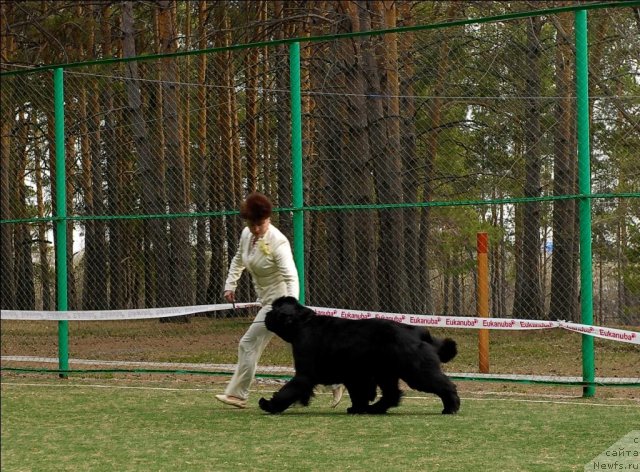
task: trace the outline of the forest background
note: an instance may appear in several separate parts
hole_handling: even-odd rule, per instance
[[[475,309],[475,233],[490,232],[491,315],[501,317],[579,320],[579,306],[574,14],[558,13],[484,24],[301,43],[305,205],[310,207],[385,204],[386,209],[307,212],[305,221],[307,300],[315,305],[418,313],[473,314]],[[288,45],[269,41],[438,23],[593,2],[240,1],[160,1],[155,2],[71,1],[1,2],[2,73],[38,66],[214,48],[225,50],[190,56],[69,68],[65,69],[67,206],[74,222],[68,225],[69,309],[116,309],[217,303],[242,223],[233,213],[246,192],[257,189],[271,195],[279,208],[291,208],[291,141]],[[589,62],[593,193],[607,196],[592,200],[596,323],[637,326],[640,322],[640,68],[640,14],[637,6],[589,11]],[[56,176],[52,71],[2,76],[2,221],[1,288],[3,309],[54,309],[53,218]],[[275,215],[278,227],[293,239],[291,213],[286,210]],[[433,206],[392,207],[401,203],[436,202]],[[251,286],[243,284],[241,300],[251,299]],[[224,47],[259,42],[255,47],[231,50]],[[534,200],[515,204],[509,199],[521,197]]]

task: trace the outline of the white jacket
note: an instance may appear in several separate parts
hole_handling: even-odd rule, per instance
[[[282,296],[288,296],[299,297],[299,280],[289,241],[277,228],[270,224],[265,234],[252,245],[253,236],[246,226],[242,232],[236,253],[231,262],[224,290],[229,291],[235,291],[239,280],[245,267],[250,274],[261,305],[270,304],[276,299]]]

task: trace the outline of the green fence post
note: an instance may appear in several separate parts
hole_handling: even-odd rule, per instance
[[[66,203],[65,138],[64,113],[64,72],[62,68],[56,68],[54,72],[54,102],[55,124],[56,172],[56,220],[55,227],[57,244],[55,249],[56,257],[57,291],[57,311],[68,311],[67,288],[67,241],[66,228],[67,224]],[[58,321],[58,340],[59,370],[69,370],[68,335],[68,321]],[[66,374],[60,374],[60,377],[66,378]]]
[[[588,63],[588,47],[587,14],[586,10],[575,11],[576,80],[577,96],[577,131],[578,153],[578,182],[580,198],[578,203],[579,207],[580,245],[580,265],[581,323],[587,325],[593,325],[592,239],[591,214],[590,141],[589,118]],[[582,343],[583,381],[591,384],[583,386],[583,397],[593,397],[595,393],[595,363],[594,340],[592,336],[582,334]]]
[[[299,301],[305,304],[305,288],[304,239],[304,213],[302,209],[304,204],[303,189],[302,156],[302,119],[300,69],[300,42],[291,43],[289,48],[290,64],[291,121],[292,182],[293,202],[294,259],[298,270],[300,282],[300,292]]]

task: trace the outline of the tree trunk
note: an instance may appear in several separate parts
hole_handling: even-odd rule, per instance
[[[432,91],[432,96],[428,104],[429,115],[428,119],[429,129],[426,139],[424,155],[423,187],[422,200],[429,203],[433,198],[436,169],[436,158],[439,146],[439,133],[443,104],[442,98],[447,84],[447,79],[449,75],[451,50],[448,44],[447,32],[443,31],[440,36],[443,46],[439,50],[439,56],[436,61],[436,76]],[[432,267],[429,255],[431,236],[431,207],[423,207],[420,213],[418,262],[417,275],[420,281],[421,297],[417,308],[422,312],[433,313],[435,308],[430,285],[430,274]],[[447,11],[447,17],[454,17],[456,7],[452,2]]]
[[[32,240],[29,225],[25,224],[17,224],[15,231],[14,239],[15,245],[16,309],[21,310],[35,310],[35,303],[34,270],[31,252]],[[28,131],[30,124],[25,112],[21,112],[17,125],[17,141],[19,156],[18,164],[15,168],[15,187],[18,191],[17,205],[19,218],[27,218],[28,214],[27,205],[27,185],[25,181],[25,176],[28,163]]]
[[[90,146],[90,154],[89,161],[91,169],[91,182],[93,197],[91,204],[87,209],[89,215],[105,215],[103,184],[101,136],[100,91],[98,81],[92,81],[88,102],[89,112],[88,126]],[[86,235],[85,242],[85,269],[88,264],[96,269],[91,276],[91,281],[84,286],[90,285],[95,309],[108,309],[108,278],[109,272],[107,256],[106,226],[104,220],[96,220],[91,222],[91,233]],[[95,47],[95,32],[92,26],[90,37],[90,43],[89,48],[92,54],[96,54]],[[97,7],[94,8],[94,16],[98,15]]]
[[[142,191],[141,200],[143,212],[147,214],[165,214],[165,204],[162,153],[152,152],[151,145],[142,108],[142,100],[137,62],[127,62],[125,66],[127,101],[127,117],[131,127],[135,150],[139,160],[138,175]],[[143,244],[144,256],[145,306],[165,306],[165,302],[160,300],[169,289],[168,277],[165,270],[166,264],[166,225],[162,219],[148,219],[143,222],[143,238],[149,244]],[[133,18],[133,4],[129,1],[124,3],[122,13],[123,53],[125,57],[132,57],[136,55]],[[159,305],[154,303],[157,293]],[[157,104],[152,102],[151,110]]]
[[[403,170],[400,152],[400,121],[399,100],[400,90],[399,86],[397,34],[388,34],[383,36],[385,51],[378,59],[383,71],[382,75],[384,85],[383,92],[386,96],[385,105],[385,114],[386,136],[384,140],[384,154],[386,158],[379,171],[380,184],[378,188],[380,203],[400,203],[404,201],[402,179]],[[385,289],[389,295],[389,308],[398,311],[406,311],[407,277],[405,265],[404,216],[402,211],[390,210],[381,221],[380,230],[380,265],[384,270],[379,271],[379,277]],[[395,2],[384,2],[384,29],[396,28],[397,13]]]
[[[317,169],[315,173],[313,182],[306,196],[308,202],[315,205],[326,205],[331,193],[327,191],[329,164],[327,158],[332,139],[337,139],[337,136],[329,135],[332,130],[330,126],[329,113],[330,98],[319,92],[323,92],[328,84],[322,79],[328,75],[328,58],[330,54],[322,45],[310,44],[311,49],[309,67],[311,97],[314,103],[313,124],[313,135],[309,140],[315,141],[315,154],[309,155],[307,165]],[[314,275],[307,279],[306,294],[307,300],[322,306],[330,306],[326,303],[334,303],[331,298],[329,267],[329,262],[326,256],[329,252],[328,239],[328,212],[315,212],[310,219],[309,232],[310,236],[306,245],[308,256],[306,267],[309,273]],[[320,30],[313,30],[312,35],[321,34]]]
[[[194,199],[197,213],[202,213],[207,211],[206,199],[209,182],[208,175],[209,161],[207,153],[207,89],[206,84],[207,54],[200,54],[197,59],[198,79],[197,99],[198,117],[197,132],[198,154],[196,158],[197,171],[195,177]],[[207,239],[206,230],[206,221],[204,217],[198,217],[196,221],[196,244],[195,265],[196,273],[195,280],[197,305],[206,304],[207,277],[206,256]],[[205,49],[207,44],[206,37],[206,15],[208,6],[206,0],[198,2],[198,33],[199,37],[198,48]]]
[[[463,304],[463,287],[462,276],[460,266],[460,255],[454,248],[452,257],[453,269],[451,288],[452,290],[452,316],[462,316]]]
[[[119,155],[117,148],[119,144],[116,139],[114,116],[114,101],[112,88],[110,82],[106,82],[101,92],[101,109],[103,113],[104,132],[102,134],[105,152],[106,208],[107,213],[113,216],[118,214],[120,191],[118,183],[117,161]],[[108,232],[108,252],[107,256],[109,269],[109,309],[121,309],[124,301],[124,285],[125,279],[121,264],[120,252],[122,245],[122,233],[120,229],[121,222],[114,220],[108,220],[107,224]],[[113,54],[110,18],[111,14],[109,5],[105,5],[101,13],[102,53],[105,57],[109,57]]]
[[[257,190],[258,135],[257,136],[258,122],[257,81],[259,52],[259,48],[252,48],[246,51],[245,59],[246,81],[246,89],[245,136],[247,188],[247,192],[252,192]],[[252,3],[248,1],[245,5],[247,18],[251,18],[254,7],[257,14],[253,15],[257,18],[263,7],[263,0],[259,0]]]
[[[368,149],[354,148],[356,142],[362,143],[362,134],[365,130],[366,123],[360,119],[355,122],[348,94],[361,94],[361,90],[355,90],[357,75],[354,50],[357,46],[357,40],[341,40],[330,45],[329,61],[332,66],[324,77],[331,87],[321,90],[333,94],[329,99],[322,98],[321,116],[326,117],[319,132],[326,135],[321,145],[324,174],[328,191],[326,202],[330,205],[353,204],[351,189],[357,185],[351,180],[352,176],[357,177],[364,169],[354,169],[357,160],[353,154],[353,149],[366,153]],[[353,298],[356,279],[356,246],[354,216],[352,212],[339,211],[326,214],[327,246],[339,264],[333,264],[328,267],[330,274],[330,291],[334,306],[342,307],[353,306],[357,302]],[[339,2],[335,4],[336,13],[345,19],[335,23],[334,32],[338,34],[351,32],[359,25],[357,16],[351,16],[347,2]]]
[[[259,102],[259,112],[262,117],[260,133],[262,138],[259,142],[259,151],[262,158],[258,165],[258,172],[262,177],[262,183],[263,192],[267,195],[272,195],[272,157],[273,153],[272,124],[271,120],[266,118],[272,113],[272,108],[273,93],[267,92]],[[262,65],[261,86],[262,90],[267,91],[272,87],[272,69],[271,65],[272,59],[270,56],[272,48],[265,46],[262,50]],[[266,21],[268,7],[266,4],[261,12],[261,20]],[[277,5],[278,1],[274,1],[274,10]]]
[[[161,76],[163,93],[164,123],[166,158],[167,201],[170,213],[182,214],[187,212],[187,205],[185,201],[185,163],[181,152],[179,108],[179,98],[176,87],[178,76],[175,59],[162,59]],[[173,218],[169,220],[170,232],[170,247],[168,264],[171,288],[169,301],[172,306],[180,306],[192,304],[192,292],[190,244],[189,239],[189,221],[185,218]],[[161,48],[161,53],[171,53],[176,51],[175,43],[177,36],[171,12],[173,2],[169,0],[161,0],[158,4],[158,18],[159,34],[158,38]],[[185,317],[176,317],[183,321],[189,320]]]
[[[490,254],[489,260],[490,264],[491,288],[491,310],[492,316],[501,318],[506,316],[506,293],[505,266],[506,262],[505,247],[505,240],[500,231],[500,239],[491,244],[489,248]],[[492,205],[492,226],[495,228],[504,228],[504,205]],[[493,198],[501,198],[501,194],[494,194]]]
[[[616,277],[617,293],[615,319],[611,320],[616,324],[626,324],[627,322],[625,315],[629,297],[627,291],[625,280],[625,276],[627,272],[627,258],[625,252],[628,242],[625,218],[625,214],[621,211],[627,206],[621,198],[621,207],[618,211],[619,215],[616,226]]]
[[[540,196],[541,152],[540,145],[541,127],[540,118],[541,114],[539,98],[541,92],[540,61],[542,50],[539,40],[542,23],[540,18],[535,17],[527,20],[526,75],[524,94],[527,98],[523,121],[524,131],[525,181],[524,186],[524,198]],[[540,319],[543,313],[540,280],[540,203],[534,202],[522,204],[522,254],[516,275],[521,284],[514,302],[513,317]]]
[[[53,216],[57,215],[56,209],[57,201],[57,174],[56,157],[57,149],[55,137],[55,121],[53,108],[45,111],[47,127],[46,128],[46,140],[48,148],[48,152],[46,156],[49,162],[50,176],[51,207]],[[53,226],[54,269],[53,279],[54,295],[54,306],[57,307],[59,296],[59,290],[57,276],[57,256],[55,252],[58,243],[57,232],[54,224]]]
[[[13,141],[12,136],[12,128],[15,124],[14,111],[14,94],[17,83],[15,79],[8,78],[3,85],[3,92],[0,96],[2,101],[0,111],[2,119],[0,143],[0,196],[0,219],[9,219],[14,217],[11,201],[15,191],[11,162]],[[1,241],[0,248],[0,309],[13,309],[15,305],[15,257],[13,240],[14,234],[14,225],[6,224],[0,224],[0,237]],[[5,35],[0,43],[1,56],[3,61],[14,57],[16,47],[13,35]],[[0,9],[3,20],[9,24],[13,23],[13,11],[15,4],[11,2],[2,2]]]
[[[228,210],[237,210],[240,202],[245,197],[242,184],[241,163],[238,140],[239,138],[235,84],[235,77],[234,56],[229,50],[217,57],[221,68],[223,90],[221,94],[222,100],[218,109],[219,137],[217,153],[220,159],[220,171],[221,179],[216,181],[225,183],[222,193],[223,209]],[[238,239],[243,227],[243,222],[238,217],[225,217],[226,242],[227,260],[231,260],[237,248]],[[219,23],[223,25],[223,30],[220,34],[220,41],[222,46],[231,46],[230,21],[227,9],[221,9],[220,13],[222,16]],[[240,300],[250,299],[252,287],[248,277],[241,279],[236,291],[236,298]]]
[[[42,289],[42,309],[47,311],[55,309],[52,290],[53,280],[51,268],[49,260],[49,241],[47,241],[47,225],[42,222],[38,224],[38,245],[40,272],[40,282]],[[44,188],[41,162],[43,158],[43,153],[40,147],[36,145],[35,164],[36,194],[38,218],[45,218]]]
[[[451,256],[448,254],[444,254],[442,258],[443,264],[443,269],[442,267],[443,275],[443,306],[442,313],[445,315],[451,315],[450,303],[451,283]]]
[[[386,35],[382,44],[378,38],[372,38],[371,47],[363,48],[363,60],[367,82],[367,117],[369,125],[369,137],[376,191],[379,204],[402,203],[402,164],[400,156],[399,111],[399,90],[396,35]],[[404,264],[404,231],[402,210],[381,210],[379,214],[378,276],[377,281],[380,300],[380,309],[402,311],[405,305],[406,293],[406,276]],[[384,18],[384,27],[395,27],[395,8],[385,9],[379,2],[373,5],[373,18]],[[363,24],[363,29],[371,29]]]
[[[228,101],[226,92],[216,89],[211,89],[212,96],[208,108],[215,111],[215,117],[208,120],[209,129],[206,134],[210,140],[210,164],[208,182],[209,211],[221,211],[233,208],[233,196],[228,188],[224,190],[222,182],[231,182],[228,159],[229,141],[225,141],[228,137],[229,130],[225,130],[225,107]],[[220,303],[224,286],[224,282],[231,258],[237,249],[237,242],[240,235],[233,235],[233,231],[226,231],[230,224],[229,217],[215,216],[209,219],[211,259],[207,292],[207,303]],[[225,58],[223,54],[215,54],[209,70],[211,78],[207,82],[220,84],[224,82]],[[215,46],[222,46],[221,33],[217,32]],[[216,17],[215,24],[221,24],[223,18]],[[222,9],[216,8],[216,15],[223,15]]]
[[[99,97],[98,81],[93,80],[83,85],[82,113],[84,117],[82,127],[82,143],[83,163],[82,182],[86,212],[88,216],[104,215],[102,182],[100,134]],[[103,310],[108,308],[107,276],[108,272],[107,261],[105,257],[106,251],[105,226],[102,220],[86,220],[85,225],[85,247],[83,261],[84,269],[83,273],[82,310]],[[95,31],[93,21],[90,26],[86,51],[92,55],[96,55],[95,46]],[[97,16],[93,8],[92,15]]]
[[[290,89],[289,58],[289,45],[277,45],[274,58],[275,62],[274,72],[277,92],[275,108],[276,122],[276,156],[278,172],[277,177],[277,201],[279,207],[291,207],[292,203],[291,178],[292,174],[291,141],[290,93],[282,92]],[[281,231],[288,236],[292,237],[292,216],[287,212],[278,215],[278,224]],[[286,38],[293,34],[290,21],[283,21],[276,35],[276,39]],[[288,2],[276,1],[274,4],[277,18],[287,18]]]
[[[184,167],[184,189],[185,193],[184,198],[185,204],[188,209],[191,203],[191,109],[191,87],[186,86],[184,90],[184,99],[180,114],[184,121],[183,125],[180,129],[181,152],[183,157]],[[192,3],[188,2],[185,5],[185,20],[184,47],[187,51],[191,50],[191,12],[193,7]],[[185,83],[192,83],[191,76],[192,72],[190,55],[183,58],[185,66],[182,70],[182,76],[181,81]],[[174,24],[176,24],[175,15],[175,9],[177,9],[177,2],[174,2]]]
[[[14,107],[5,107],[3,102],[3,113],[0,157],[1,161],[0,168],[0,185],[3,190],[0,194],[0,218],[4,220],[14,217],[11,201],[15,191],[14,180],[12,176],[11,166],[12,146],[11,132],[13,121],[5,110],[10,110]],[[0,244],[1,253],[0,258],[0,309],[15,309],[15,257],[13,240],[14,236],[14,225],[2,224],[0,227],[2,244]]]
[[[416,143],[416,110],[414,84],[416,80],[414,68],[415,57],[411,54],[414,50],[414,35],[410,31],[399,36],[401,51],[409,51],[402,54],[399,59],[401,72],[400,87],[400,102],[401,124],[400,150],[403,170],[403,192],[405,201],[417,202],[420,197],[418,192],[420,184],[420,177]],[[408,273],[407,288],[407,310],[411,312],[419,312],[425,307],[419,302],[425,289],[421,284],[420,272],[424,269],[419,266],[420,238],[420,208],[415,208],[403,210],[404,216],[405,265]],[[402,21],[397,25],[409,27],[414,25],[412,6],[409,2],[397,4]],[[427,247],[427,240],[423,243]]]
[[[366,108],[367,104],[365,96],[366,86],[365,72],[358,60],[362,53],[363,39],[357,38],[351,41],[344,41],[348,47],[357,53],[352,55],[346,50],[344,59],[349,61],[347,70],[353,71],[347,77],[346,92],[347,108],[345,142],[344,150],[352,153],[347,162],[346,175],[351,175],[351,182],[345,185],[344,189],[348,191],[349,198],[348,203],[359,205],[370,204],[374,202],[375,191],[370,160],[371,156]],[[376,229],[369,212],[357,211],[351,215],[354,241],[352,245],[355,255],[349,279],[353,281],[350,306],[357,302],[361,304],[362,309],[377,309],[379,302],[378,286],[371,282],[379,277],[376,265]],[[354,31],[362,31],[363,27],[370,27],[370,23],[366,21],[367,12],[362,1],[357,4],[348,3]],[[361,19],[365,18],[364,25]]]
[[[66,149],[65,156],[66,182],[66,201],[67,215],[74,214],[73,196],[75,195],[75,183],[76,179],[74,174],[76,157],[75,136],[71,137],[66,124],[65,126],[65,145]],[[78,297],[75,274],[76,270],[74,262],[74,221],[68,221],[66,225],[67,241],[67,302],[69,311],[78,309]],[[77,111],[71,110],[67,105],[66,112],[72,116]]]
[[[554,131],[554,196],[569,195],[574,192],[576,176],[576,151],[572,146],[572,123],[575,118],[573,102],[574,90],[572,84],[575,58],[570,44],[567,43],[562,35],[558,33],[556,43],[555,70],[557,103],[555,111],[556,125]],[[549,314],[549,320],[564,319],[576,321],[577,309],[574,303],[576,299],[577,283],[575,276],[573,258],[576,252],[573,246],[575,238],[573,222],[575,218],[575,200],[555,200],[553,204],[553,231],[551,296]],[[569,14],[559,15],[558,20],[566,31],[571,31],[573,16]]]

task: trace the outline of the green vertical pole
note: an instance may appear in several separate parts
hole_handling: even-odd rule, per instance
[[[593,325],[592,246],[591,207],[590,148],[588,72],[588,51],[587,14],[586,10],[575,11],[576,80],[577,96],[577,131],[578,153],[578,182],[580,197],[579,201],[580,263],[581,323],[587,325]],[[591,384],[583,386],[583,397],[593,397],[595,393],[595,364],[594,337],[582,334],[582,345],[583,381]]]
[[[292,181],[293,203],[294,258],[299,275],[300,283],[300,302],[305,304],[305,285],[304,244],[304,213],[302,209],[304,204],[303,191],[302,152],[302,119],[300,65],[300,44],[296,42],[291,44],[289,49],[290,63],[291,122]]]
[[[56,222],[55,227],[57,244],[56,249],[57,299],[57,311],[68,311],[67,291],[67,237],[66,228],[67,224],[66,203],[65,138],[64,113],[64,76],[62,68],[56,68],[54,72],[54,102],[55,124],[56,172]],[[58,322],[58,340],[59,370],[69,370],[68,335],[68,320]],[[64,373],[60,377],[67,377]]]

